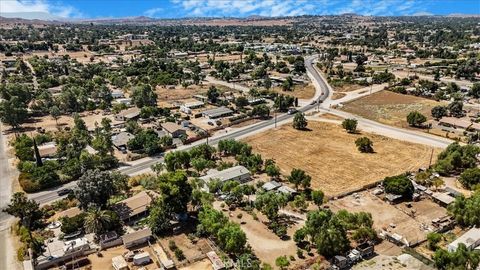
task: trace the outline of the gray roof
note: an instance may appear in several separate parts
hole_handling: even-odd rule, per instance
[[[293,194],[297,192],[296,190],[287,186],[283,185],[280,187],[279,187],[277,191],[281,192],[285,194]]]
[[[202,113],[207,116],[212,118],[219,117],[224,115],[233,113],[233,111],[226,107],[220,107],[218,108],[212,109],[203,111]]]
[[[118,147],[126,145],[130,139],[134,137],[134,135],[130,133],[126,132],[121,132],[116,135],[112,136],[112,141],[115,146]]]
[[[270,191],[276,189],[282,186],[281,185],[281,184],[276,181],[270,181],[266,183],[261,187],[265,190],[268,191]]]
[[[150,228],[144,228],[146,229],[139,230],[122,236],[123,243],[126,244],[137,241],[138,240],[150,237],[152,236],[152,233]]]
[[[221,181],[226,181],[234,179],[238,177],[249,175],[250,175],[250,171],[246,168],[243,166],[236,166],[220,171],[218,171],[213,169],[208,171],[207,175],[200,177],[200,179],[205,181],[209,181],[213,179],[218,179]]]
[[[455,251],[460,243],[464,243],[466,247],[470,249],[474,248],[480,244],[480,228],[472,228],[454,241],[448,245],[449,252],[450,251]]]

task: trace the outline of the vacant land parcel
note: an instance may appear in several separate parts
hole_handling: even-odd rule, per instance
[[[406,116],[412,111],[418,111],[424,115],[430,120],[431,118],[431,109],[435,106],[445,104],[424,98],[408,95],[400,94],[385,90],[373,94],[345,104],[342,110],[376,121],[386,124],[401,127],[407,127]]]
[[[265,132],[250,137],[245,140],[259,153],[266,159],[271,158],[275,159],[284,174],[289,174],[292,168],[301,168],[312,176],[312,187],[321,189],[328,195],[332,196],[349,190],[353,190],[382,179],[385,177],[428,166],[432,151],[431,147],[392,139],[372,134],[349,134],[338,125],[334,124],[310,121],[308,126],[312,131],[299,131],[294,129],[288,124],[278,129]],[[360,153],[356,148],[354,142],[359,136],[368,136],[374,143],[375,154],[368,154]],[[435,148],[433,157],[440,151]]]

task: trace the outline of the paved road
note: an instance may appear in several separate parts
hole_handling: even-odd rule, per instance
[[[342,111],[330,108],[328,107],[331,103],[331,95],[333,91],[331,87],[316,69],[313,64],[312,58],[307,58],[306,63],[307,72],[312,73],[312,78],[315,80],[314,85],[322,89],[322,93],[328,93],[329,96],[326,99],[320,106],[323,111],[345,118],[356,118],[359,124],[367,127],[368,131],[378,133],[389,137],[432,146],[444,148],[454,141],[436,136],[395,127],[389,126],[355,115]]]
[[[307,74],[310,78],[317,91],[313,99],[306,105],[300,108],[299,111],[306,112],[321,109],[343,117],[347,117],[356,118],[360,125],[366,126],[370,131],[396,138],[438,147],[444,147],[451,143],[450,140],[422,133],[406,130],[385,125],[337,110],[330,109],[328,104],[331,104],[331,98],[333,91],[331,87],[319,73],[314,66],[314,61],[317,56],[310,56],[305,58],[305,65],[307,70]],[[276,122],[278,124],[290,121],[294,115],[280,114],[275,118],[254,124],[241,129],[229,132],[209,138],[208,143],[214,145],[219,141],[225,139],[240,139],[248,136],[274,127]],[[131,176],[134,176],[148,171],[152,165],[163,161],[163,157],[159,156],[131,166],[122,167],[118,169],[121,173]],[[29,195],[29,198],[34,199],[41,204],[50,202],[59,198],[56,192],[61,189],[68,187],[70,188],[75,186],[75,181],[62,187]],[[204,139],[191,144],[180,147],[173,151],[184,150],[188,150],[193,147],[208,142]],[[207,80],[213,83],[224,85],[233,88],[233,84],[217,80],[211,77],[207,77]],[[235,84],[235,88],[247,92],[248,88]],[[316,100],[316,104],[311,103]]]
[[[12,193],[12,181],[16,174],[9,163],[9,157],[6,149],[7,143],[3,134],[3,127],[1,122],[0,125],[0,195],[0,209],[4,209],[10,200]],[[7,214],[0,211],[0,269],[20,269],[18,263],[15,258],[14,248],[12,244],[12,240],[10,237],[10,224],[13,219]]]

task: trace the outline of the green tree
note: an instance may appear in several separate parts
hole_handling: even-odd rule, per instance
[[[460,175],[459,180],[460,182],[465,188],[469,189],[473,189],[480,184],[480,168],[476,167],[474,168],[467,169]]]
[[[187,203],[191,201],[192,188],[188,182],[187,175],[182,171],[177,171],[175,172],[170,172],[162,174],[157,177],[157,185],[163,197],[165,206],[168,210],[178,214],[185,213],[187,210]]]
[[[294,187],[297,188],[299,187],[297,186],[301,186],[305,189],[310,187],[311,177],[304,171],[300,169],[295,169],[294,167],[291,172],[289,178],[288,176],[288,181],[296,186]]]
[[[56,126],[58,126],[58,119],[60,118],[61,114],[61,113],[60,109],[56,106],[52,106],[50,109],[50,114],[55,121],[56,122]]]
[[[475,98],[480,98],[480,83],[476,82],[478,83],[474,83],[469,91],[469,95],[470,95]]]
[[[284,255],[277,258],[276,258],[275,262],[276,266],[283,270],[283,269],[287,269],[290,264],[288,258]]]
[[[356,138],[355,144],[360,152],[365,153],[372,153],[374,152],[373,147],[373,142],[367,137],[361,137],[357,139]]]
[[[282,193],[270,192],[266,192],[256,196],[255,204],[255,208],[260,211],[264,214],[272,221],[276,220],[278,216],[278,212],[280,208],[286,206],[288,200],[286,196]]]
[[[2,210],[2,211],[20,219],[20,224],[26,228],[27,228],[30,233],[34,229],[38,227],[42,224],[43,212],[39,208],[39,204],[33,200],[28,199],[23,192],[17,192],[13,194],[13,195],[9,203],[6,208]]]
[[[437,120],[438,120],[447,115],[447,108],[444,106],[439,105],[437,106],[436,106],[431,109],[431,113],[432,117],[433,117]]]
[[[77,187],[75,190],[75,196],[78,200],[80,204],[80,208],[85,209],[92,207],[104,208],[111,195],[115,194],[115,189],[114,180],[111,174],[109,172],[96,170],[87,170],[79,179],[77,183]]]
[[[357,128],[357,123],[359,122],[355,119],[344,119],[342,123],[342,127],[350,133],[355,133]]]
[[[101,210],[100,208],[94,207],[89,209],[86,213],[84,221],[84,227],[86,232],[89,233],[93,233],[98,236],[101,234],[106,233],[111,225],[110,225],[112,222],[112,218],[106,210]]]
[[[254,106],[252,110],[252,114],[253,116],[257,116],[261,118],[265,118],[269,117],[270,113],[270,111],[269,107],[264,104],[262,104]]]
[[[433,251],[435,251],[438,247],[438,243],[443,239],[442,234],[434,232],[432,232],[427,234],[427,244],[429,249]]]
[[[324,195],[323,191],[319,190],[313,190],[311,193],[311,197],[313,202],[318,206],[320,207],[323,203],[324,199]]]
[[[215,103],[216,103],[220,95],[220,93],[216,87],[211,85],[207,92],[207,97],[210,102]]]
[[[460,243],[455,251],[451,252],[447,251],[443,249],[438,249],[433,256],[433,260],[437,268],[441,270],[471,269],[477,269],[480,261],[480,252],[473,250],[468,250],[464,244]]]
[[[28,118],[28,113],[26,104],[21,101],[17,96],[12,96],[9,100],[5,100],[0,103],[0,119],[2,122],[11,126],[15,129],[19,128]]]
[[[246,235],[241,229],[239,225],[231,222],[228,222],[224,227],[219,230],[217,235],[221,249],[227,253],[236,254],[241,254],[245,247],[246,241]]]
[[[138,108],[142,108],[145,106],[151,106],[156,107],[157,105],[157,95],[154,91],[150,85],[144,84],[143,84],[133,87],[131,97],[133,102]]]
[[[419,112],[417,111],[411,111],[407,116],[407,123],[411,126],[415,127],[419,127],[427,120],[426,117]]]
[[[297,112],[294,117],[293,122],[293,127],[298,130],[303,130],[307,128],[308,123],[306,119],[304,114],[300,112]]]
[[[452,101],[447,107],[449,111],[451,116],[456,117],[460,117],[464,116],[463,107],[463,103],[460,101]]]
[[[411,198],[414,192],[414,188],[412,183],[406,174],[401,174],[401,175],[386,177],[383,182],[383,187],[384,185],[385,192],[404,196],[410,198]]]
[[[453,203],[448,206],[448,211],[450,215],[454,218],[457,223],[464,227],[469,226],[480,226],[480,213],[478,210],[478,206],[480,203],[480,192],[478,191],[471,196],[472,197],[466,198],[462,196],[457,197]]]
[[[156,198],[149,208],[149,214],[147,219],[147,223],[150,228],[154,234],[159,235],[163,234],[171,229],[171,224],[170,222],[172,218],[172,212],[167,209],[164,202],[163,198]]]

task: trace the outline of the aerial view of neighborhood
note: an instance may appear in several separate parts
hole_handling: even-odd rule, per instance
[[[171,270],[345,270],[480,270],[480,0],[100,0],[96,1],[50,0],[0,0],[0,270]]]

